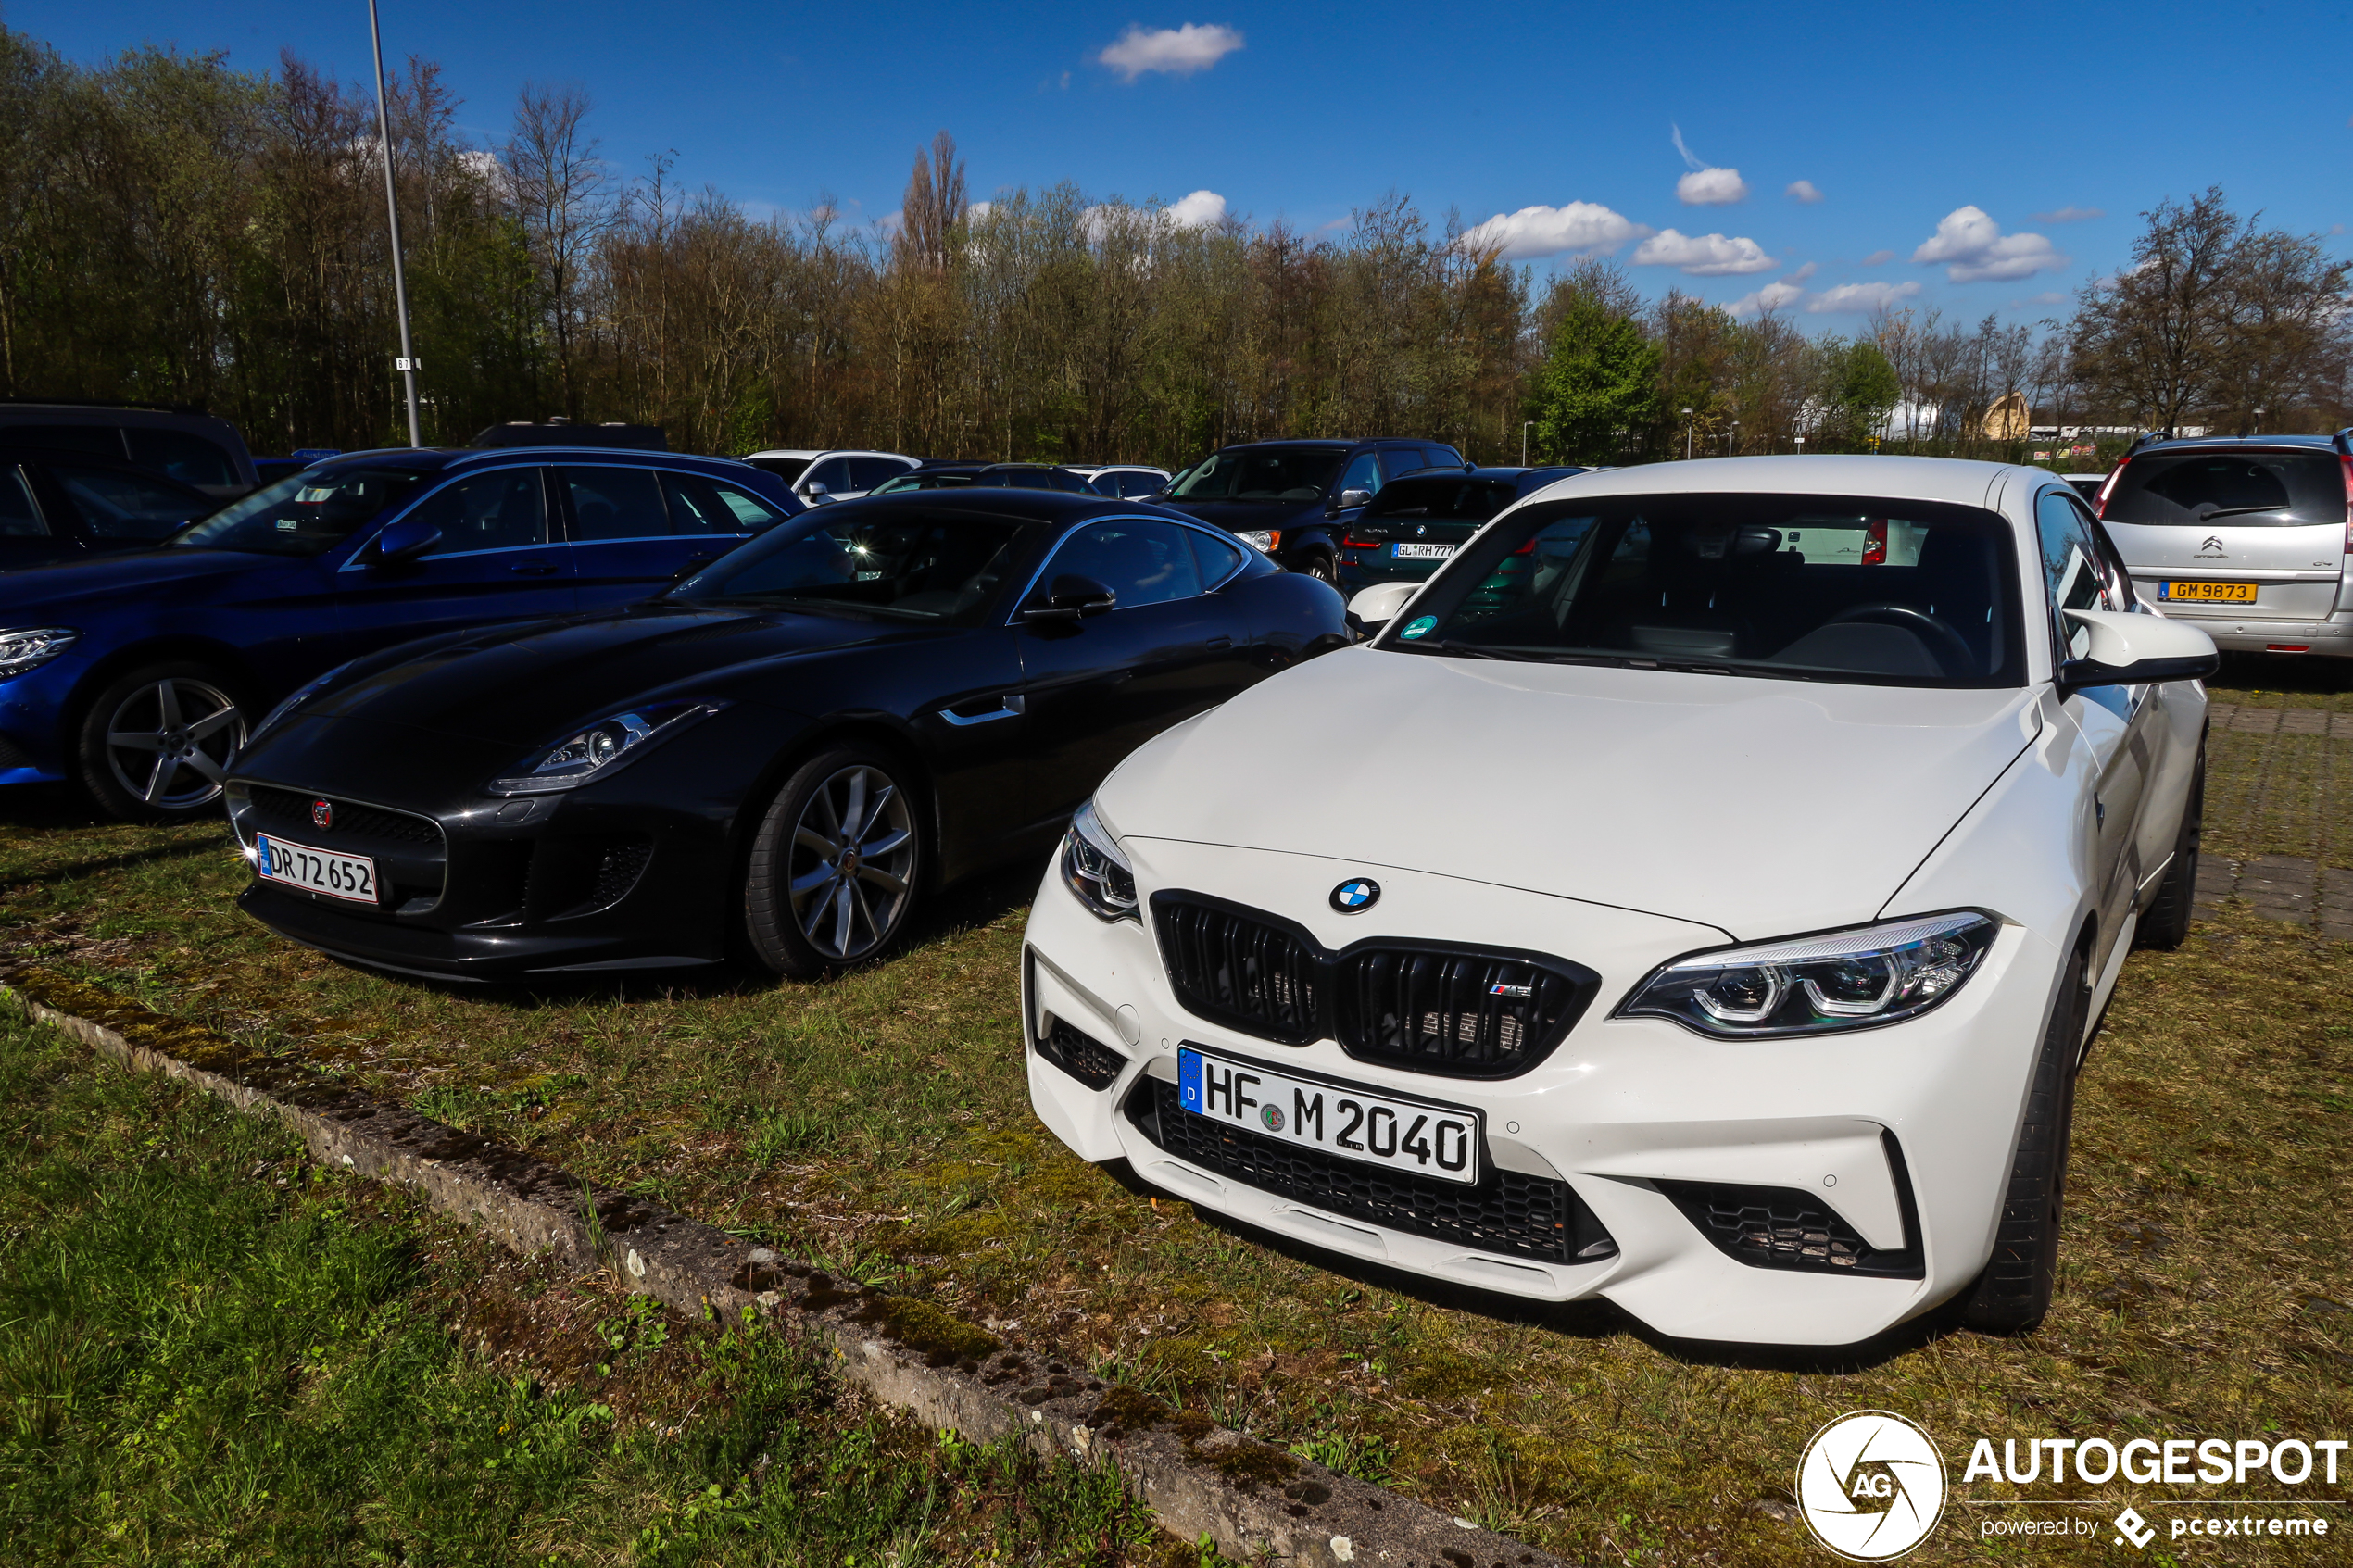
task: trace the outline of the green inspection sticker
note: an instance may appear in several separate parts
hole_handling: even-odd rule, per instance
[[[1437,618],[1431,614],[1414,619],[1402,630],[1401,636],[1409,639],[1421,637],[1432,630],[1437,624]]]

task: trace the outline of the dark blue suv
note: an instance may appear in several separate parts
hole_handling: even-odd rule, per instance
[[[227,766],[261,710],[332,668],[390,645],[482,623],[604,609],[656,592],[804,507],[779,480],[742,462],[635,450],[392,449],[341,456],[259,490],[185,529],[157,548],[0,574],[0,784],[77,780],[107,812],[126,820],[173,821],[216,812]]]
[[[1189,470],[1155,502],[1229,531],[1290,570],[1338,585],[1342,547],[1352,521],[1390,479],[1432,467],[1461,468],[1464,459],[1451,445],[1398,438],[1368,440],[1275,440],[1223,447]]]

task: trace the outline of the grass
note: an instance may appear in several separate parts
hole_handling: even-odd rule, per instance
[[[680,1320],[597,1280],[558,1280],[423,1212],[405,1196],[311,1164],[284,1132],[161,1081],[126,1076],[57,1034],[0,1020],[0,1440],[8,1562],[28,1564],[643,1563],[849,1564],[1199,1562],[1164,1539],[1113,1474],[947,1439],[857,1403],[831,1384],[822,1355],[770,1331]]]
[[[1957,1462],[1974,1438],[2338,1433],[2353,1425],[2353,1210],[2345,1173],[2353,1166],[2353,949],[2229,909],[2177,953],[2134,955],[2081,1090],[2070,1214],[2057,1305],[2041,1332],[2015,1341],[1909,1329],[1840,1362],[1703,1353],[1654,1340],[1604,1304],[1542,1311],[1308,1256],[1143,1194],[1065,1154],[1029,1115],[1020,1060],[1015,963],[1029,876],[966,891],[893,960],[828,985],[764,985],[730,978],[465,992],[376,977],[280,943],[229,907],[245,873],[218,830],[127,830],[35,799],[0,821],[0,948],[317,1064],[422,1110],[958,1313],[1013,1342],[1087,1362],[1264,1437],[1564,1552],[1599,1562],[1797,1563],[1816,1551],[1782,1504],[1805,1437],[1833,1414],[1876,1405],[1921,1420]],[[2346,741],[2217,734],[2209,846],[2343,845],[2343,798],[2282,759]],[[2323,666],[2234,661],[2218,699],[2337,708],[2350,702]],[[1951,1520],[1913,1562],[2090,1559],[2108,1540],[1985,1542]]]

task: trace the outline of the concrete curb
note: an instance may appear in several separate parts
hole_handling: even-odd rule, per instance
[[[1128,1477],[1168,1530],[1189,1542],[1206,1533],[1227,1556],[1306,1565],[1376,1564],[1385,1568],[1567,1568],[1562,1560],[1279,1450],[1126,1386],[1109,1386],[1078,1370],[1013,1349],[928,1303],[844,1282],[630,1195],[593,1187],[542,1160],[448,1127],[281,1060],[258,1058],[225,1037],[58,976],[24,969],[0,987],[31,1020],[61,1030],[129,1068],[177,1077],[249,1112],[276,1115],[326,1161],[419,1190],[435,1207],[473,1223],[519,1253],[550,1253],[575,1269],[610,1268],[624,1286],[691,1313],[707,1308],[731,1321],[749,1308],[773,1323],[835,1346],[845,1378],[925,1423],[982,1442],[1014,1436],[1034,1451],[1114,1465]]]

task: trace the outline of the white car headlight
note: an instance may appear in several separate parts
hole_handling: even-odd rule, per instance
[[[1278,547],[1281,535],[1281,530],[1252,530],[1236,532],[1235,536],[1244,543],[1263,552],[1271,553]]]
[[[1814,935],[1704,952],[1677,960],[1654,972],[1617,1010],[1617,1016],[1664,1015],[1706,1035],[1729,1038],[1780,1037],[1874,1026],[1918,1016],[1955,993],[1977,969],[1999,925],[1989,915],[1963,910]]]
[[[60,655],[78,640],[79,631],[64,628],[39,628],[0,631],[0,680],[24,673]]]
[[[1081,903],[1099,918],[1106,921],[1140,920],[1132,868],[1090,799],[1075,813],[1059,860],[1063,880]]]
[[[517,772],[492,780],[485,787],[493,795],[522,795],[562,791],[607,775],[643,754],[645,750],[699,719],[728,706],[724,701],[694,700],[645,705],[585,726],[530,757]]]

